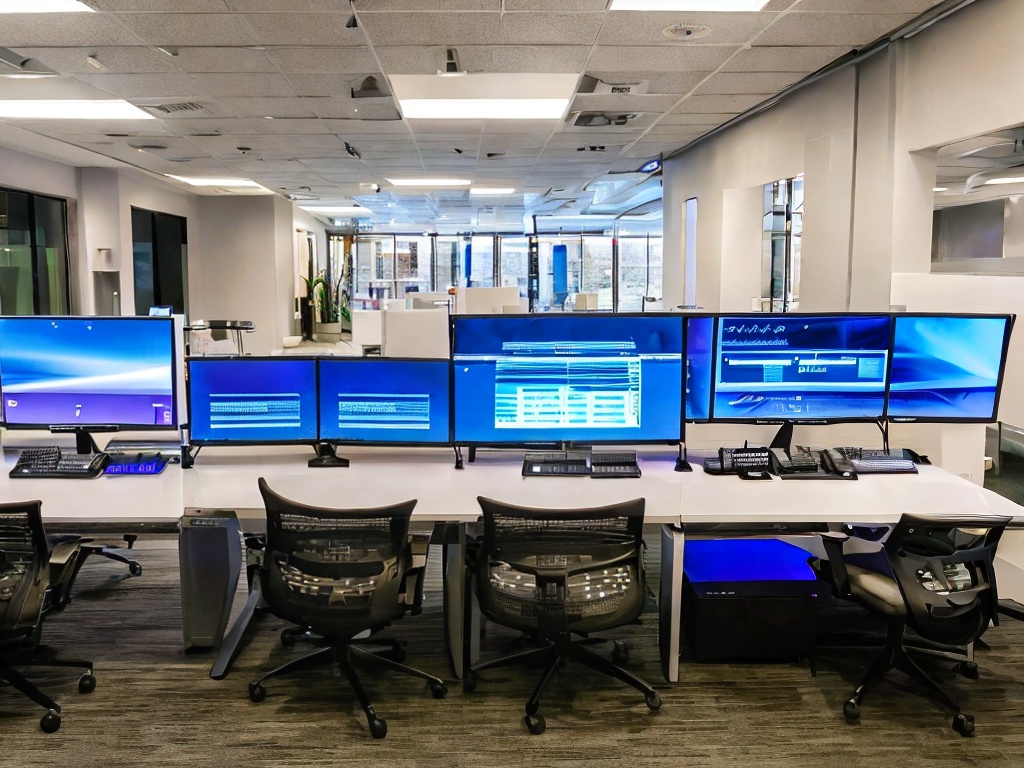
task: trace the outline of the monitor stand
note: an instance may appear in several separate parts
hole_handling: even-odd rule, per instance
[[[76,441],[76,450],[78,454],[92,454],[100,452],[99,448],[92,437],[92,432],[118,432],[118,425],[50,425],[49,430],[52,434],[74,433]]]
[[[781,448],[789,455],[792,442],[794,426],[792,421],[784,421],[770,444],[769,448]]]
[[[348,467],[350,463],[349,459],[337,456],[335,450],[335,446],[330,443],[324,442],[319,442],[312,445],[317,455],[308,461],[307,465],[312,468],[319,467]]]
[[[693,470],[686,457],[685,443],[680,442],[678,448],[678,454],[675,462],[674,471],[679,472],[692,472]]]

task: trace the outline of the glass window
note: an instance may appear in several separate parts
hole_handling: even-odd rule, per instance
[[[133,251],[133,277],[135,293],[135,315],[147,315],[151,306],[172,306],[174,313],[187,314],[186,280],[187,270],[187,231],[185,218],[169,214],[131,208]]]
[[[494,237],[490,235],[475,235],[463,244],[464,249],[463,253],[464,257],[469,263],[469,269],[465,269],[469,279],[468,286],[475,287],[494,287]]]
[[[613,258],[613,238],[604,236],[583,236],[582,278],[580,282],[581,288],[580,292],[590,294],[597,294],[597,309],[610,312],[613,308],[612,292]]]
[[[661,236],[629,236],[618,238],[619,257],[618,292],[618,303],[615,309],[620,312],[639,312],[648,309],[661,309],[662,263],[662,249]]]
[[[799,176],[791,179],[784,179],[764,186],[764,200],[761,303],[763,311],[783,312],[797,310],[799,306],[799,290],[803,200],[803,177]]]
[[[0,313],[9,315],[64,314],[69,313],[69,296],[66,201],[19,191],[0,189]]]
[[[437,236],[435,240],[434,281],[432,289],[438,293],[459,285],[462,276],[460,268],[461,262],[459,254],[461,239],[456,237],[448,236]]]
[[[430,236],[407,236],[399,235],[396,239],[396,289],[394,296],[400,298],[411,292],[428,292],[431,288],[431,267],[432,245]]]
[[[357,235],[355,246],[355,271],[354,304],[357,308],[379,308],[379,300],[395,296],[395,236],[386,235]]]
[[[520,296],[527,296],[528,292],[529,265],[528,250],[528,240],[524,237],[518,237],[500,236],[499,242],[501,287],[518,287]]]

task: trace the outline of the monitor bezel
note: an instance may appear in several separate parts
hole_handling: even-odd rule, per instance
[[[720,312],[714,314],[715,321],[714,332],[714,355],[712,369],[712,385],[710,419],[704,423],[771,425],[791,424],[809,426],[851,423],[863,423],[878,424],[883,422],[888,393],[888,374],[891,366],[893,321],[893,312],[797,312],[775,313],[740,312]],[[725,317],[732,318],[759,319],[772,318],[879,318],[888,319],[890,323],[888,345],[885,350],[887,357],[881,399],[881,408],[878,416],[844,417],[811,419],[791,418],[737,418],[717,416],[715,410],[719,353],[720,325]]]
[[[336,356],[324,357],[317,357],[317,422],[319,442],[337,446],[400,447],[451,447],[453,432],[454,391],[452,377],[454,372],[451,355],[447,358],[380,357],[374,356]],[[446,427],[447,438],[444,442],[426,441],[375,441],[338,439],[325,437],[321,432],[322,395],[320,369],[322,364],[339,363],[343,365],[357,364],[368,363],[403,363],[444,364],[448,369],[447,390],[447,405],[448,415]]]
[[[289,355],[243,356],[211,356],[191,356],[186,359],[187,383],[186,396],[189,420],[188,442],[191,447],[216,446],[256,446],[295,445],[315,447],[319,442],[319,369],[317,363],[317,356],[308,355],[298,356]],[[191,366],[193,362],[206,363],[222,363],[229,362],[246,364],[252,362],[309,362],[313,365],[315,408],[316,412],[315,423],[316,428],[314,437],[282,440],[240,440],[230,439],[224,440],[194,439],[192,427],[192,412],[193,402]]]
[[[683,315],[675,312],[631,312],[627,313],[593,312],[580,313],[564,312],[501,315],[491,314],[451,314],[450,360],[453,369],[451,376],[451,433],[452,445],[474,448],[492,448],[557,449],[570,446],[659,445],[675,446],[683,442],[685,419],[685,403],[682,398],[684,394],[683,371],[685,360],[685,325],[682,321]],[[679,413],[678,437],[661,439],[595,440],[578,441],[550,440],[524,441],[520,440],[492,441],[459,440],[457,433],[455,382],[455,364],[457,333],[457,326],[460,321],[475,319],[497,319],[526,319],[544,321],[551,319],[576,319],[605,318],[622,319],[641,318],[676,319],[681,325],[680,335],[683,346],[680,352]]]
[[[682,374],[681,391],[682,402],[681,404],[683,423],[706,424],[714,422],[711,415],[714,398],[714,388],[715,374],[717,370],[717,356],[715,352],[718,314],[708,312],[685,312],[680,314],[684,321],[683,328],[684,350],[683,354],[684,366]],[[685,363],[686,352],[689,340],[689,327],[687,321],[691,319],[709,319],[712,325],[711,352],[710,370],[711,376],[709,388],[708,417],[699,419],[687,419],[686,414]]]
[[[961,313],[908,311],[891,313],[893,319],[889,346],[890,354],[886,379],[885,421],[889,424],[940,424],[944,423],[957,424],[988,424],[998,422],[998,414],[1011,336],[1016,319],[1016,313],[989,313],[975,312]],[[901,317],[924,317],[982,319],[987,318],[1001,318],[1005,320],[1000,363],[998,372],[992,413],[989,418],[967,417],[942,417],[890,416],[889,409],[891,378],[891,371],[894,359],[897,319]]]
[[[180,364],[178,339],[175,330],[173,317],[129,315],[125,316],[48,315],[2,315],[0,321],[12,320],[33,322],[72,321],[100,323],[133,321],[166,324],[170,343],[170,354],[172,423],[168,425],[140,424],[124,422],[84,423],[53,423],[49,424],[37,423],[11,422],[6,418],[6,408],[0,408],[0,427],[11,430],[30,431],[49,431],[54,427],[67,431],[79,430],[100,432],[121,431],[143,432],[156,431],[164,432],[179,430],[183,422],[178,406],[177,366]],[[0,369],[0,396],[4,394],[3,373]]]

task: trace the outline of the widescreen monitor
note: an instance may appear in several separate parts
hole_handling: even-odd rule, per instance
[[[189,382],[188,387],[190,442],[196,445],[236,443],[245,444],[293,443],[315,444],[318,436],[316,360],[311,358],[271,357],[267,358],[251,357],[236,358],[198,357],[190,358],[188,366]]]
[[[446,445],[450,443],[450,361],[446,359],[363,358],[320,358],[319,365],[320,439],[325,442],[412,445]]]
[[[682,428],[683,323],[681,316],[660,314],[631,315],[555,314],[547,315],[455,316],[454,321],[453,382],[454,400],[454,441],[459,444],[497,445],[506,444],[620,444],[679,441]]]
[[[714,316],[684,316],[686,349],[685,354],[684,385],[685,421],[699,422],[708,421],[710,416],[714,353]]]
[[[893,348],[886,416],[892,421],[990,422],[995,420],[1007,348],[1013,317],[1005,315],[896,315],[894,319]]]
[[[717,421],[825,423],[847,421],[878,421],[884,413],[891,317],[874,315],[760,315],[720,315],[717,325],[712,419]]]
[[[174,359],[175,339],[171,318],[125,317],[20,316],[0,318],[0,381],[3,421],[8,428],[41,429],[56,427],[86,431],[90,428],[147,430],[176,428]]]

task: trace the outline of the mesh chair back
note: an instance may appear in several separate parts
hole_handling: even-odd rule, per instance
[[[999,516],[920,516],[905,514],[893,530],[883,547],[907,606],[909,626],[924,638],[937,642],[960,645],[972,642],[983,633],[996,613],[998,600],[993,563],[997,544],[1010,518]]]
[[[261,577],[264,597],[275,615],[328,636],[350,637],[368,629],[376,629],[401,616],[406,609],[402,594],[405,573],[411,564],[408,531],[415,500],[380,508],[360,509],[336,509],[311,506],[285,499],[270,489],[261,477],[258,484],[266,507],[268,532]]]
[[[498,623],[547,636],[568,632],[584,633],[614,627],[634,620],[641,613],[646,593],[642,534],[645,499],[639,499],[605,507],[584,509],[549,509],[527,508],[479,497],[484,516],[484,538],[477,562],[478,596],[482,611]]]
[[[0,504],[0,637],[21,636],[38,625],[44,607],[48,582],[48,546],[42,522],[40,500]]]

